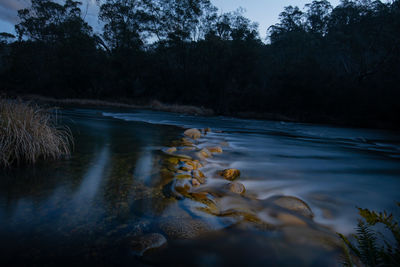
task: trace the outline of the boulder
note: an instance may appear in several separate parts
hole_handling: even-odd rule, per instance
[[[212,155],[210,151],[206,148],[204,148],[200,150],[200,153],[203,157],[208,158],[212,157]]]
[[[184,134],[186,136],[193,139],[197,139],[201,137],[201,132],[197,129],[189,129],[185,131]]]
[[[206,148],[201,149],[198,153],[197,151],[196,155],[201,159],[203,159],[212,157],[212,155],[210,151]]]
[[[192,171],[194,169],[194,165],[193,164],[189,164],[188,162],[186,163],[180,164],[179,169],[185,171]]]
[[[208,147],[207,149],[212,153],[223,153],[223,152],[222,148],[217,146],[218,147]]]
[[[290,196],[275,196],[270,198],[267,200],[278,206],[294,212],[308,218],[312,218],[315,216],[314,215],[311,209],[307,203],[300,199],[296,197]]]
[[[246,190],[244,185],[242,183],[236,182],[232,182],[227,185],[229,190],[234,193],[242,195],[244,194]]]
[[[227,180],[233,181],[234,180],[240,176],[240,171],[236,169],[226,169],[217,173],[223,177]]]
[[[192,177],[197,179],[201,184],[204,184],[206,182],[206,178],[204,174],[199,170],[193,170],[192,173]]]
[[[204,166],[197,160],[192,160],[194,161],[188,160],[181,160],[183,161],[187,164],[192,166],[192,170],[196,170]]]

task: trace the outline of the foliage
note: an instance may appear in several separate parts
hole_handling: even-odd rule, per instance
[[[258,25],[245,17],[243,9],[228,13],[219,13],[209,0],[99,0],[100,9],[99,18],[103,24],[103,32],[95,33],[83,18],[79,2],[72,0],[55,1],[47,0],[33,0],[31,7],[19,11],[20,21],[15,27],[19,38],[13,42],[12,37],[4,34],[0,37],[7,40],[0,43],[0,89],[13,93],[32,93],[56,97],[107,99],[134,99],[141,103],[157,100],[171,104],[203,106],[225,115],[237,115],[250,112],[261,114],[272,113],[312,122],[336,122],[368,126],[385,126],[398,127],[400,108],[397,102],[400,92],[397,88],[400,80],[400,1],[343,0],[335,8],[326,0],[316,0],[306,5],[304,9],[294,6],[285,7],[279,17],[280,21],[268,29],[268,43],[263,43],[258,34]]]
[[[363,209],[359,208],[359,213],[363,220],[359,220],[357,228],[357,234],[352,236],[355,238],[356,244],[351,243],[348,238],[341,234],[339,234],[340,237],[344,242],[348,249],[358,257],[365,266],[400,266],[400,228],[398,222],[394,220],[393,215],[385,212],[376,213],[375,211],[371,211],[367,209]],[[378,224],[381,224],[391,232],[394,238],[394,245],[381,233],[376,231],[372,227]],[[346,256],[346,265],[353,266],[350,255]],[[378,243],[379,238],[383,240],[383,242]]]
[[[68,129],[64,127],[60,127],[56,126],[56,122],[54,116],[49,113],[49,110],[44,110],[34,105],[22,102],[18,100],[0,99],[0,167],[7,167],[15,164],[28,163],[34,163],[39,159],[56,159],[70,154],[70,146],[72,143],[72,137]]]
[[[81,11],[79,7],[80,3],[72,0],[65,0],[64,6],[49,0],[31,0],[32,4],[31,8],[19,10],[18,15],[21,21],[16,27],[16,31],[18,34],[20,41],[24,36],[35,41],[52,42],[63,41],[76,38],[79,38],[85,35],[89,36],[92,30],[90,26],[80,17]]]

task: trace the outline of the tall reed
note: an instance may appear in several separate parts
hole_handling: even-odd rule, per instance
[[[51,109],[44,109],[34,104],[20,101],[1,98],[0,101],[0,167],[4,168],[9,166],[27,163],[32,164],[36,162],[40,159],[46,160],[51,159],[58,159],[64,156],[70,155],[73,140],[69,128],[57,125],[56,117]]]

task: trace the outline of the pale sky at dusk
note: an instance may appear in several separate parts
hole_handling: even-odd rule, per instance
[[[259,29],[261,37],[264,39],[266,35],[267,28],[272,25],[278,22],[279,13],[283,11],[283,7],[289,5],[298,6],[302,9],[305,4],[309,3],[313,0],[233,0],[211,0],[214,5],[218,7],[220,12],[228,12],[233,11],[242,6],[246,11],[245,16],[254,21],[259,23]],[[14,32],[14,25],[17,20],[17,10],[26,6],[29,1],[27,0],[0,0],[0,32]],[[94,28],[96,28],[97,21],[96,10],[93,6],[89,8],[87,19]],[[94,0],[80,0],[84,3],[82,6],[85,10],[87,1],[94,2]],[[340,1],[338,0],[331,0],[331,5],[336,6]]]

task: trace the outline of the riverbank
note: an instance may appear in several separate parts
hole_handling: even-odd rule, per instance
[[[324,114],[313,114],[307,113],[305,114],[300,112],[287,114],[278,113],[256,112],[251,111],[245,112],[238,112],[218,113],[213,110],[214,109],[189,105],[171,104],[162,103],[158,100],[154,100],[147,102],[138,103],[130,99],[111,99],[107,100],[91,99],[65,98],[60,99],[56,98],[37,95],[22,95],[21,98],[28,101],[33,101],[41,104],[45,104],[65,106],[102,107],[153,110],[158,111],[178,113],[201,116],[214,116],[219,115],[247,119],[265,120],[289,122],[308,123],[315,123],[323,125],[334,125],[346,127],[367,128],[399,130],[400,124],[392,122],[379,120],[367,120],[349,115],[345,118],[339,118]]]
[[[59,99],[50,97],[46,97],[37,95],[25,95],[21,98],[25,100],[37,102],[42,104],[61,105],[70,106],[68,105],[91,107],[112,107],[117,108],[140,109],[144,109],[160,111],[168,112],[181,113],[193,115],[206,116],[211,116],[215,115],[214,110],[206,108],[187,105],[167,104],[161,102],[156,100],[151,101],[147,104],[138,104],[129,99],[123,100],[109,100],[87,99],[77,99],[71,98]]]

